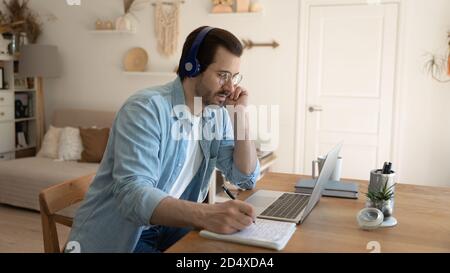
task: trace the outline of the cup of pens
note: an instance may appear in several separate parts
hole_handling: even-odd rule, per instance
[[[371,171],[370,175],[370,179],[368,189],[366,207],[377,208],[383,213],[385,226],[391,226],[396,225],[397,222],[393,216],[394,204],[395,183],[396,173],[392,169],[392,163],[386,162],[382,169],[376,169]]]

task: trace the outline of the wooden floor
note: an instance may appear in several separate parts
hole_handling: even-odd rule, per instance
[[[43,245],[41,221],[39,212],[13,207],[4,205],[0,205],[0,253],[36,253],[43,252]],[[70,231],[69,227],[58,225],[58,232],[60,243],[66,241]]]

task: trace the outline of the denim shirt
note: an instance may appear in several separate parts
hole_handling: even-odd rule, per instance
[[[136,93],[128,99],[118,112],[111,130],[106,150],[98,171],[87,193],[84,201],[76,214],[69,239],[79,244],[81,252],[132,252],[143,230],[150,227],[150,220],[154,210],[162,199],[168,196],[168,192],[178,176],[185,161],[187,141],[180,137],[174,137],[174,133],[183,132],[189,123],[188,116],[177,110],[181,106],[186,109],[183,87],[179,77],[172,82],[162,86],[145,89]],[[203,136],[200,142],[203,158],[200,168],[180,198],[196,202],[203,202],[207,195],[211,175],[216,167],[221,170],[227,179],[241,188],[250,189],[254,187],[260,170],[260,165],[258,161],[255,170],[249,175],[240,172],[234,163],[233,158],[234,145],[233,130],[227,110],[223,107],[212,109],[206,107],[202,118]]]

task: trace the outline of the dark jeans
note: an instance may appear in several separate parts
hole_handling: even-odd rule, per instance
[[[143,231],[137,244],[134,250],[134,253],[156,253],[163,252],[189,232],[192,228],[178,228],[162,226],[153,226],[147,230]]]

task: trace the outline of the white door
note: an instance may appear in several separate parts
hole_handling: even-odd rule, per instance
[[[337,143],[343,139],[344,144],[341,154],[343,158],[342,177],[364,179],[369,179],[370,169],[381,168],[384,161],[389,161],[391,157],[391,134],[392,128],[395,69],[396,59],[398,6],[394,4],[368,5],[356,5],[311,6],[309,17],[307,60],[305,153],[304,168],[307,174],[311,172],[311,161],[319,155],[324,155]]]

